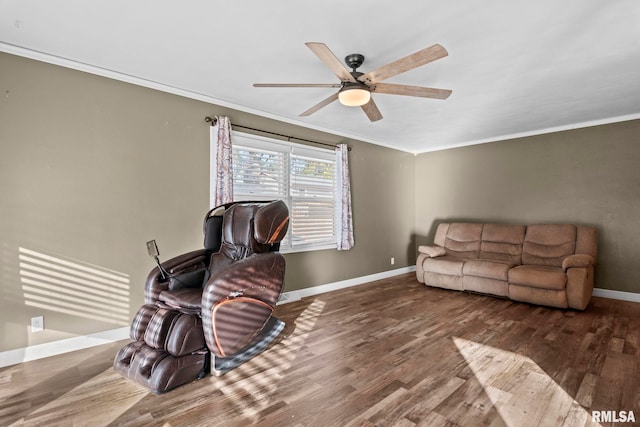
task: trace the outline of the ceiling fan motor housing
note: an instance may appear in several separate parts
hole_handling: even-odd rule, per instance
[[[355,53],[357,54],[351,54],[346,56],[345,59],[346,64],[354,71],[362,65],[365,59],[364,55],[359,54]]]

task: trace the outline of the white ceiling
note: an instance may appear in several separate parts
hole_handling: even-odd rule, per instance
[[[196,0],[177,1],[85,0],[0,0],[0,50],[112,77],[297,124],[414,153],[604,123],[640,118],[640,3],[636,0],[485,0],[414,0],[336,1],[254,0],[234,1]],[[446,101],[381,94],[373,96],[384,118],[372,124],[360,109],[333,103],[307,118],[298,115],[337,90],[318,88],[253,88],[255,82],[338,83],[337,77],[303,44],[308,41],[325,42],[340,60],[349,53],[362,53],[367,59],[359,71],[367,72],[435,43],[445,46],[450,56],[391,78],[385,82],[452,89],[453,93]]]

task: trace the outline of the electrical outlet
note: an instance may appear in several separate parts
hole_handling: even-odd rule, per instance
[[[44,317],[42,316],[38,316],[36,317],[32,317],[31,320],[31,332],[36,332],[43,331],[44,329]]]
[[[391,257],[390,262],[391,265],[394,265],[395,263],[395,258],[393,257]]]

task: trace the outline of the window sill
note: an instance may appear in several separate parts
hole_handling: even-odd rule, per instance
[[[306,247],[296,248],[291,248],[281,249],[280,252],[284,254],[290,254],[302,252],[307,252],[324,250],[337,249],[337,245],[335,244],[329,244],[327,245]]]

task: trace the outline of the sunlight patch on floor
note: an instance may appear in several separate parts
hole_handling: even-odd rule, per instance
[[[144,398],[150,394],[148,390],[130,381],[124,381],[111,367],[65,393],[43,406],[28,414],[25,422],[24,418],[10,425],[35,425],[52,424],[52,413],[60,417],[57,421],[62,424],[71,423],[75,425],[107,425],[126,412]],[[87,406],[88,401],[93,403]]]
[[[531,359],[522,355],[460,338],[454,337],[453,341],[487,394],[505,425],[511,427],[542,426],[599,426],[600,424],[592,421],[590,414],[550,377]]]
[[[294,332],[275,345],[242,366],[225,374],[215,380],[216,387],[224,393],[240,410],[246,417],[253,417],[265,408],[272,404],[271,396],[278,390],[278,384],[295,359],[297,354],[304,345],[318,318],[323,313],[325,302],[315,299],[300,315],[295,321],[296,326]]]

